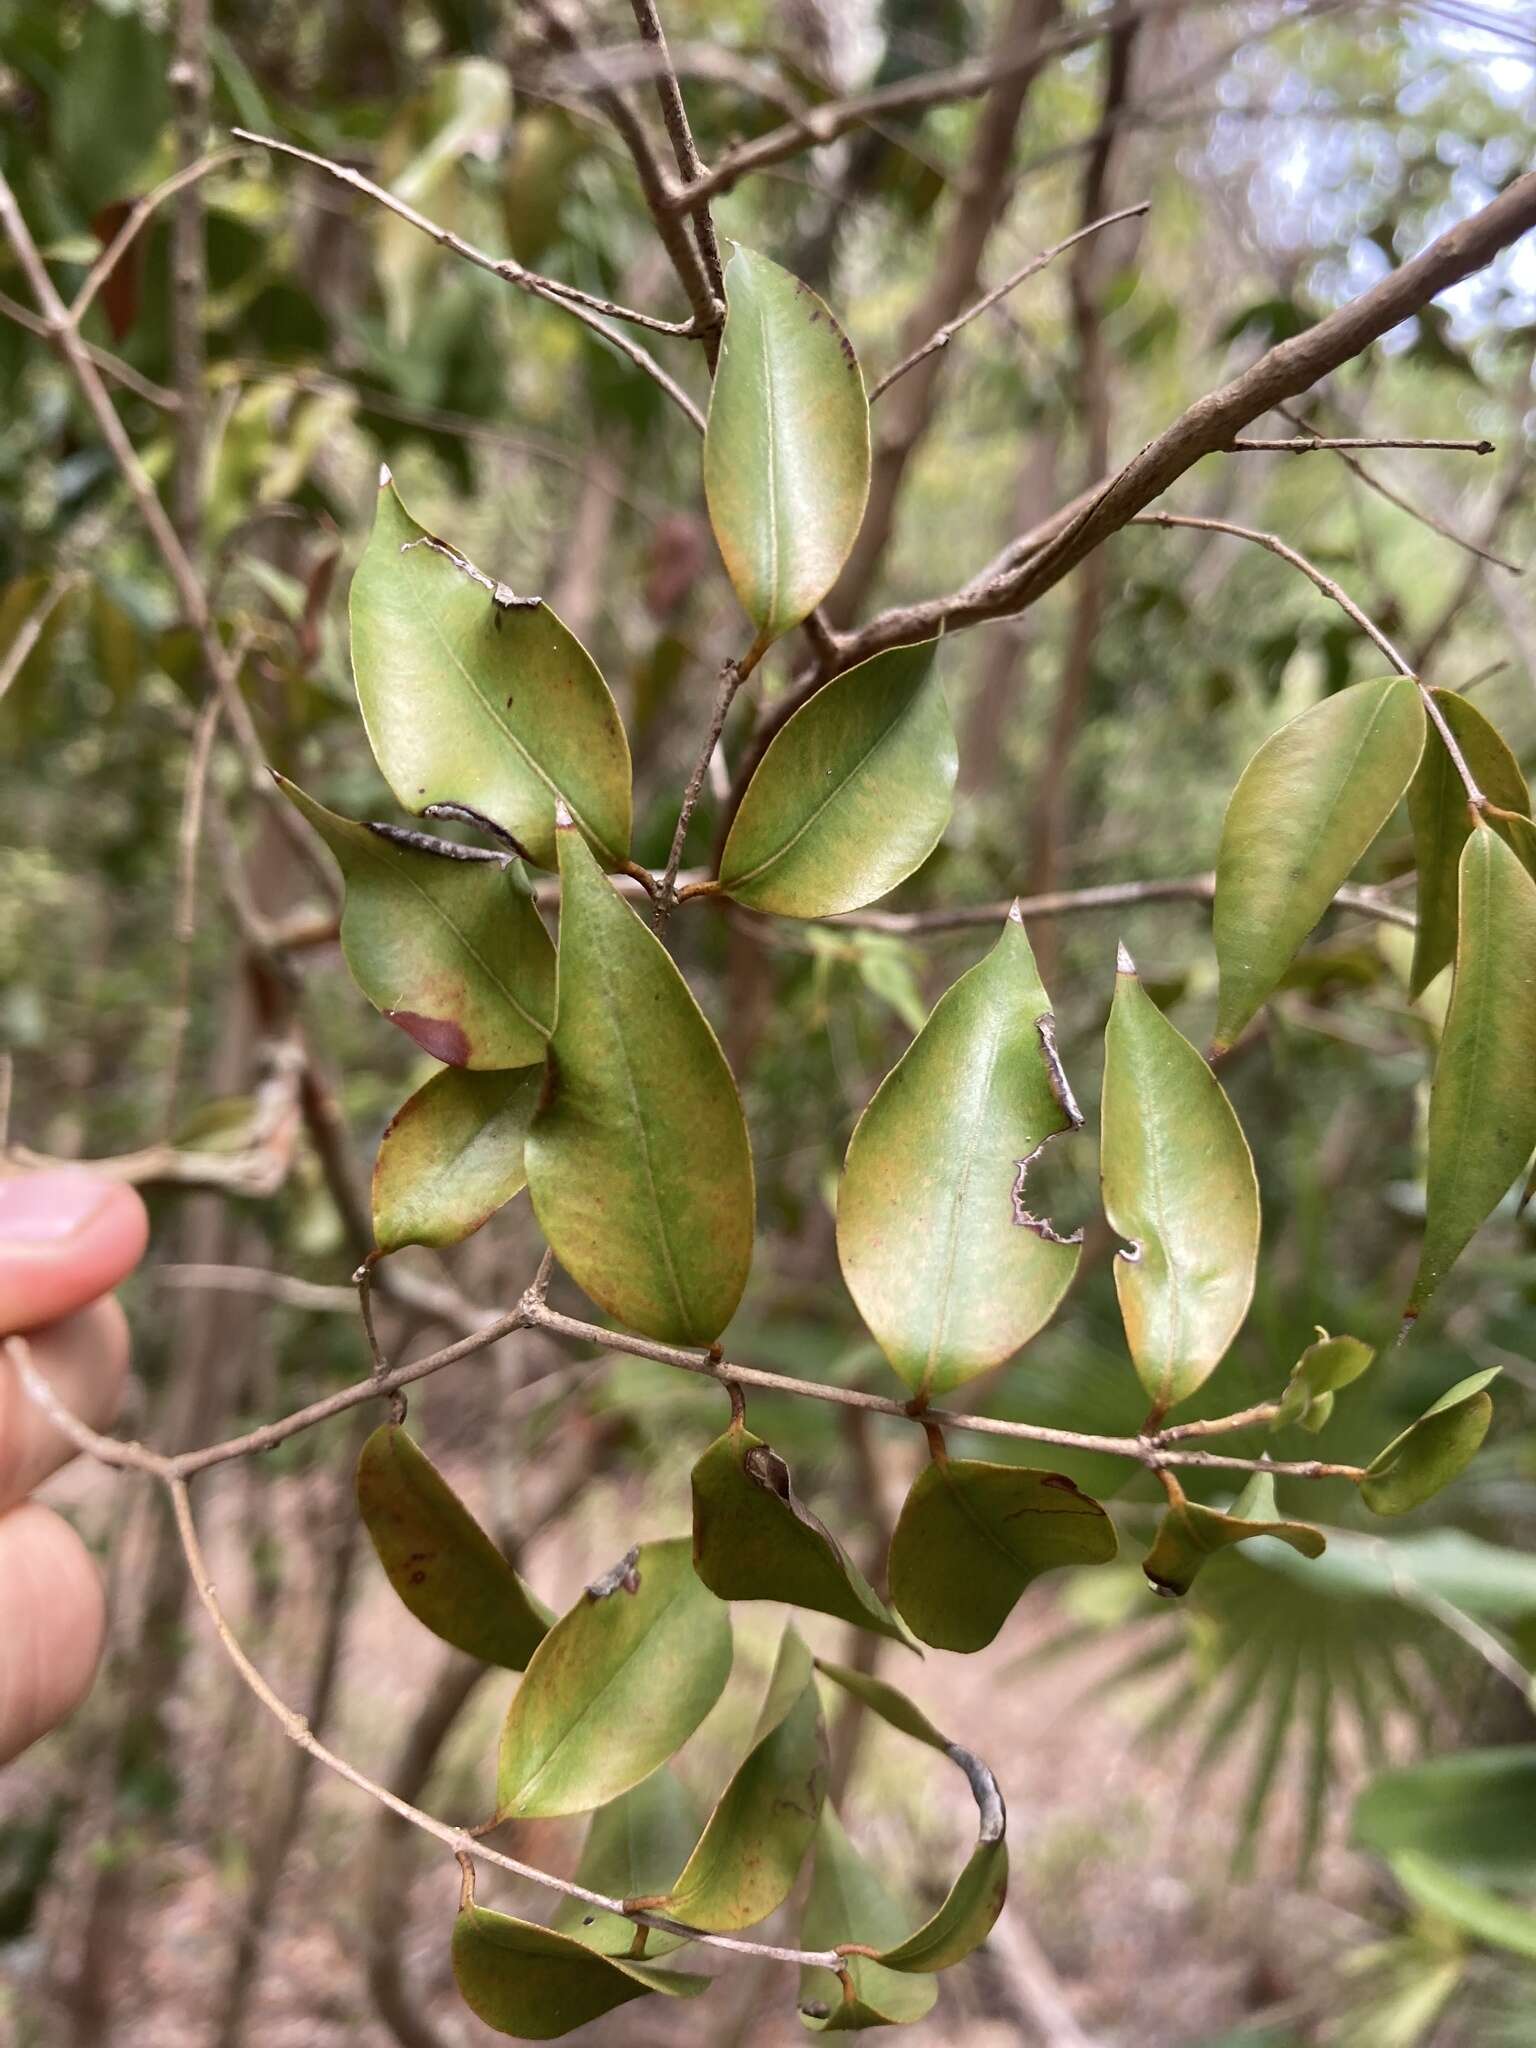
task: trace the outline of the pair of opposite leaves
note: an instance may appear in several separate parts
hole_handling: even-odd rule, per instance
[[[1217,867],[1214,934],[1221,978],[1216,1041],[1230,1046],[1279,982],[1295,953],[1405,794],[1414,835],[1419,918],[1410,988],[1416,995],[1453,959],[1456,968],[1431,1091],[1424,1242],[1407,1314],[1415,1317],[1536,1150],[1536,843],[1525,779],[1502,737],[1472,704],[1450,691],[1434,690],[1433,700],[1494,813],[1473,823],[1459,771],[1439,734],[1429,734],[1420,689],[1411,677],[1399,676],[1347,687],[1291,721],[1261,747],[1238,781],[1226,815]]]

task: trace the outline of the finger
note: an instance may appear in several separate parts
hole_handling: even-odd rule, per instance
[[[62,1518],[33,1502],[0,1517],[0,1764],[4,1764],[75,1709],[89,1689],[99,1658],[105,1631],[105,1603],[99,1571],[80,1537]]]
[[[148,1222],[141,1200],[130,1186],[105,1180],[81,1169],[57,1169],[0,1179],[0,1333],[31,1330],[69,1315],[114,1288],[139,1261],[147,1242]]]
[[[123,1396],[129,1360],[128,1324],[119,1303],[110,1296],[26,1339],[33,1365],[54,1390],[64,1408],[97,1430],[104,1429],[116,1418]],[[42,1480],[73,1456],[73,1446],[25,1391],[12,1357],[0,1350],[0,1514],[24,1500]]]

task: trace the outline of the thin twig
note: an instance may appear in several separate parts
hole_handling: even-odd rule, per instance
[[[197,871],[206,807],[207,785],[219,721],[223,711],[223,699],[216,688],[209,691],[195,727],[189,752],[178,833],[178,880],[172,936],[177,950],[176,989],[163,1089],[163,1135],[168,1143],[174,1135],[181,1066],[191,1011],[192,951],[196,934]]]
[[[129,364],[96,345],[82,342],[82,347],[88,359],[101,374],[160,410],[174,412],[181,405],[178,394],[144,376]],[[56,346],[57,338],[50,322],[0,292],[0,315],[38,338]]]
[[[667,862],[654,896],[653,927],[658,934],[663,932],[677,898],[676,885],[686,838],[702,789],[736,694],[759,660],[762,648],[756,646],[743,660],[728,659],[721,668],[707,732],[686,784]]]
[[[228,146],[183,166],[137,201],[110,242],[102,249],[68,308],[67,321],[77,330],[95,298],[151,216],[166,201],[249,153],[246,148]]]
[[[53,577],[44,590],[36,606],[25,617],[0,657],[0,700],[6,695],[39,641],[48,621],[63,599],[83,581],[81,571],[63,571]]]
[[[1248,436],[1232,440],[1221,453],[1260,452],[1302,454],[1327,451],[1382,450],[1440,450],[1469,453],[1481,456],[1495,452],[1495,444],[1486,440],[1352,436],[1335,437],[1318,434],[1307,434],[1295,437],[1265,438]]]
[[[1257,544],[1290,564],[1337,604],[1384,653],[1399,673],[1414,680],[1425,711],[1441,738],[1464,786],[1470,807],[1482,811],[1488,804],[1459,745],[1432,693],[1419,681],[1403,655],[1336,582],[1278,536],[1214,518],[1163,512],[1145,512],[1133,515],[1128,523],[1187,528],[1223,533]]]
[[[871,403],[926,357],[947,346],[959,331],[1079,242],[1115,224],[1148,213],[1150,201],[1143,201],[1096,219],[1030,259],[1006,279],[938,329],[877,381],[868,394]]]
[[[670,58],[667,40],[654,0],[630,0],[641,39],[657,62],[653,80],[679,174],[687,186],[704,178],[705,168],[697,150],[676,70]],[[694,232],[705,273],[716,299],[724,301],[723,269],[715,230],[706,198],[692,212]]]
[[[1000,926],[1015,899],[1024,918],[1035,919],[1120,908],[1143,903],[1174,901],[1214,901],[1215,876],[1213,871],[1190,877],[1104,884],[982,904],[906,912],[870,910],[841,914],[823,921],[830,927],[912,936],[967,928]],[[1414,913],[1385,899],[1376,891],[1363,887],[1345,886],[1334,897],[1335,906],[1411,930],[1417,928]]]
[[[206,1289],[259,1296],[306,1311],[354,1314],[357,1308],[356,1290],[349,1286],[316,1283],[265,1268],[236,1266],[214,1263],[184,1262],[153,1266],[149,1275],[155,1284],[181,1289]]]
[[[356,170],[292,144],[242,129],[233,129],[234,135],[315,168],[375,202],[468,262],[547,301],[563,307],[595,333],[600,335],[656,383],[699,431],[704,432],[704,418],[690,398],[648,351],[608,323],[614,318],[674,336],[686,336],[698,332],[693,322],[667,323],[527,270],[511,258],[496,258],[421,213]]]

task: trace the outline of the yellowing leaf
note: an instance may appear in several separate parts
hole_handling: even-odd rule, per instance
[[[1221,1361],[1247,1314],[1255,1279],[1260,1229],[1259,1196],[1251,1154],[1228,1099],[1202,1056],[1167,1020],[1143,989],[1123,945],[1107,1031],[1102,1101],[1101,1174],[1106,1217],[1127,1244],[1114,1260],[1114,1276],[1129,1348],[1157,1420],[1200,1387]]]
[[[809,288],[770,260],[739,246],[725,269],[727,317],[711,396],[703,462],[708,512],[729,576],[756,631],[759,650],[801,621],[830,589],[849,553],[863,516],[870,475],[869,417],[862,376],[850,343],[825,305]]]
[[[505,1817],[531,1818],[583,1812],[604,1804],[647,1777],[682,1745],[717,1700],[730,1670],[731,1632],[727,1610],[694,1574],[686,1538],[640,1545],[616,1571],[581,1596],[542,1641],[511,1704],[502,1734],[498,1771],[498,1812]]]
[[[1417,997],[1453,958],[1456,950],[1460,856],[1472,827],[1465,787],[1448,750],[1436,734],[1429,739],[1408,791],[1408,812],[1413,829],[1417,878],[1417,926],[1410,982],[1411,993]],[[1430,692],[1453,734],[1481,791],[1496,806],[1529,815],[1530,799],[1523,773],[1503,738],[1471,701],[1445,688]]]
[[[953,729],[936,670],[937,641],[880,653],[831,680],[795,713],[773,740],[747,788],[723,850],[718,881],[723,892],[753,909],[789,916],[819,918],[869,904],[914,872],[933,851],[949,819],[958,761]]]
[[[674,1997],[694,1997],[708,1989],[710,1979],[598,1953],[564,1933],[471,1905],[458,1913],[452,1936],[452,1963],[457,1986],[467,2005],[483,2023],[514,2038],[542,2040],[558,2037],[634,1999],[652,1992]]]
[[[669,1343],[707,1345],[720,1335],[740,1300],[752,1258],[755,1194],[750,1148],[739,1096],[719,1043],[666,950],[606,881],[579,835],[567,826],[558,833],[562,904],[559,939],[558,1022],[550,1042],[548,1088],[524,1146],[530,1193],[541,1228],[563,1266],[592,1299],[631,1329]]]
[[[742,1426],[732,1426],[701,1456],[692,1473],[695,1566],[703,1580],[723,1600],[771,1599],[822,1612],[904,1642],[909,1640],[898,1621],[828,1530],[797,1498],[786,1462],[767,1443]]]
[[[441,1247],[457,1243],[474,1231],[525,1186],[524,1142],[544,1081],[543,1065],[504,1072],[477,1073],[451,1068],[433,1077],[400,1108],[383,1134],[372,1177],[372,1210],[375,1241],[382,1254],[412,1243]]]
[[[1490,828],[1473,831],[1461,854],[1458,951],[1452,991],[1431,1088],[1424,1244],[1407,1314],[1417,1317],[1474,1234],[1522,1172],[1536,1147],[1536,883],[1513,852]]]
[[[411,843],[411,834],[341,818],[278,776],[279,787],[331,846],[347,885],[341,925],[341,946],[354,981],[369,1001],[432,1056],[450,1065],[480,1070],[518,1068],[542,1061],[554,1008],[554,950],[519,871],[502,856],[465,848],[437,851]]]
[[[576,1883],[621,1901],[668,1892],[699,1838],[698,1818],[693,1801],[671,1768],[663,1766],[630,1790],[594,1812],[575,1874]],[[635,1922],[574,1897],[566,1897],[556,1909],[551,1925],[605,1955],[630,1956],[638,1930]],[[651,1961],[684,1945],[684,1937],[646,1928],[644,1956]]]
[[[1227,809],[1217,864],[1213,928],[1221,979],[1215,1042],[1229,1047],[1277,985],[1287,966],[1406,791],[1424,748],[1425,718],[1415,682],[1400,676],[1347,687],[1292,720],[1264,743],[1243,771]]]
[[[827,1743],[810,1655],[792,1626],[785,1631],[752,1748],[727,1787],[680,1876],[655,1908],[667,1916],[707,1932],[729,1932],[752,1926],[777,1909],[794,1884],[817,1827],[826,1788]]]
[[[871,1101],[853,1134],[838,1202],[837,1241],[842,1270],[855,1303],[895,1371],[918,1396],[935,1399],[1012,1356],[1049,1319],[1075,1271],[1080,1250],[1028,1207],[1027,1170],[1049,1137],[1081,1124],[1056,1059],[1050,1005],[1016,909],[991,953],[951,987]]]
[[[1115,1528],[1103,1508],[1062,1475],[1002,1464],[944,1458],[934,1460],[920,1473],[903,1506],[890,1543],[891,1596],[903,1618],[923,1641],[951,1651],[977,1651],[992,1641],[1026,1588],[1045,1571],[1107,1562],[1116,1555]]]
[[[553,865],[555,805],[563,799],[577,826],[608,866],[620,865],[628,853],[631,809],[631,771],[627,739],[608,688],[587,652],[546,605],[504,603],[468,572],[458,552],[426,531],[406,512],[386,472],[371,537],[353,579],[350,601],[352,663],[363,719],[377,763],[400,805],[416,815],[467,808],[513,839],[529,860]]]
[[[360,1454],[355,1483],[359,1509],[381,1564],[407,1609],[438,1637],[482,1662],[522,1671],[549,1629],[553,1616],[529,1591],[436,1468],[401,1427],[384,1424],[369,1437]]]

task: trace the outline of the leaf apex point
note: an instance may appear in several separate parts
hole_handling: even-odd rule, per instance
[[[391,486],[393,480],[392,473],[387,463],[380,463],[378,487],[381,491]]]
[[[574,825],[574,819],[564,799],[557,796],[554,815],[554,823],[557,830],[571,829]]]
[[[1123,940],[1117,942],[1117,953],[1116,972],[1121,975],[1136,976],[1137,970],[1135,962]]]
[[[1007,921],[1021,926],[1024,923],[1020,899],[1016,896],[1011,902],[1007,915]]]

